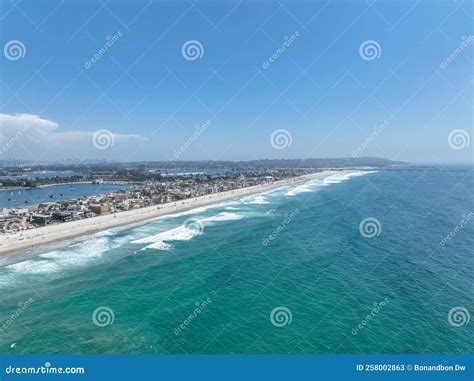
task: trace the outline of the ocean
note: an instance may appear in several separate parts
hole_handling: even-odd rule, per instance
[[[474,325],[469,316],[474,312],[473,276],[474,216],[473,203],[474,173],[472,168],[420,168],[392,170],[351,171],[209,207],[202,208],[20,253],[0,260],[0,354],[44,353],[53,354],[194,354],[201,353],[379,354],[473,353]]]

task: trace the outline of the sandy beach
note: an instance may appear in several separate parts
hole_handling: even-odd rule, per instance
[[[109,214],[81,220],[55,224],[19,232],[15,234],[0,235],[0,257],[40,245],[73,238],[106,230],[111,228],[130,224],[158,217],[185,211],[191,209],[234,199],[248,195],[267,191],[288,185],[302,183],[317,178],[333,174],[337,171],[325,171],[266,184],[249,187],[182,200],[174,202],[125,211],[114,214]]]

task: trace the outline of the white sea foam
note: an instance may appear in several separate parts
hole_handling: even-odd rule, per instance
[[[130,242],[134,244],[151,244],[142,249],[148,249],[169,250],[173,247],[166,242],[179,241],[188,241],[199,235],[203,234],[202,229],[198,229],[185,226],[187,225],[180,225],[180,226],[149,236],[139,239]],[[216,215],[199,219],[196,219],[196,224],[200,224],[217,222],[237,220],[244,218],[244,216],[236,213],[222,212]]]
[[[204,222],[210,222],[225,221],[238,220],[243,218],[245,216],[236,213],[222,212],[215,216],[204,218],[199,221]]]
[[[72,245],[63,249],[45,253],[38,255],[44,260],[36,261],[31,261],[35,264],[38,264],[39,268],[38,273],[43,272],[53,272],[68,268],[72,268],[85,265],[93,260],[101,257],[105,251],[109,249],[107,242],[107,238],[97,238]]]
[[[172,246],[172,245],[169,244],[162,241],[158,241],[158,242],[153,243],[141,249],[141,251],[144,250],[154,249],[155,250],[164,250],[166,251],[171,250]]]
[[[203,206],[205,207],[200,207],[192,209],[188,211],[183,212],[183,214],[181,215],[196,214],[204,212],[210,208],[212,206]]]
[[[65,252],[57,251],[51,251],[53,252],[44,253],[39,255],[39,257],[46,259],[53,259],[60,258],[64,253]],[[78,244],[74,245],[72,246],[75,246],[80,245]]]
[[[4,267],[9,270],[17,273],[28,274],[39,274],[55,272],[62,268],[54,261],[40,260],[42,261],[32,260],[28,260],[21,262],[17,263]]]
[[[30,259],[3,267],[10,272],[25,274],[42,274],[58,272],[64,269],[78,267],[86,264],[92,260],[102,256],[103,253],[109,248],[107,243],[108,239],[106,237],[102,238],[95,238],[87,241],[76,243],[65,248],[45,253],[39,254],[37,259]]]
[[[155,235],[132,241],[131,243],[136,244],[150,244],[140,250],[169,250],[173,247],[168,243],[164,241],[186,241],[190,240],[196,236],[202,234],[202,230],[189,228],[183,225],[177,227],[160,233]]]
[[[110,236],[114,235],[114,232],[110,230],[104,230],[106,231],[102,231],[94,234],[95,237],[99,237]]]
[[[172,217],[176,217],[189,215],[200,214],[207,211],[211,209],[221,208],[226,206],[229,205],[235,204],[235,201],[226,201],[224,202],[218,203],[205,206],[201,207],[194,208],[183,212],[177,213],[170,215],[163,216],[158,218],[162,219],[166,219]]]
[[[318,188],[334,184],[340,183],[343,181],[350,179],[351,177],[360,176],[370,173],[377,172],[375,171],[356,171],[352,172],[342,172],[323,178],[318,178],[307,182],[301,185],[296,186],[285,193],[285,196],[292,197],[302,193],[315,192]]]
[[[219,208],[224,206],[229,205],[235,204],[235,201],[228,201],[220,203],[208,205],[202,207],[198,207],[188,210],[181,212],[159,216],[152,219],[146,221],[142,221],[136,224],[144,225],[154,221],[166,220],[184,216],[199,214],[211,209]]]
[[[362,176],[367,174],[377,172],[375,171],[358,171],[354,172],[348,172],[344,173],[344,172],[330,176],[326,178],[323,180],[325,184],[337,184],[347,180],[351,178],[351,177]]]
[[[198,229],[192,229],[187,227],[183,225],[177,227],[151,236],[136,240],[130,242],[134,244],[151,243],[156,243],[162,241],[186,241],[190,240],[196,236],[203,233]]]
[[[263,195],[259,195],[247,202],[244,203],[249,204],[255,204],[260,205],[265,204],[269,204],[269,202],[266,197],[263,196]]]
[[[291,190],[285,193],[285,196],[291,196],[289,197],[295,196],[301,193],[304,193],[311,192],[315,189],[313,189],[308,185],[310,184],[304,184],[306,185],[302,185],[298,186]]]

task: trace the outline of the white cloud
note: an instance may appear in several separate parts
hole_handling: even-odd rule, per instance
[[[10,138],[16,135],[18,131],[24,131],[28,130],[28,134],[37,137],[45,136],[53,132],[58,126],[58,124],[50,120],[42,119],[37,115],[25,114],[7,115],[9,114],[0,114],[0,139]]]
[[[27,114],[18,114],[14,115],[0,114],[0,159],[7,159],[11,158],[31,160],[37,158],[48,160],[76,158],[85,160],[98,158],[115,159],[128,159],[128,155],[140,147],[148,140],[144,137],[139,135],[113,133],[114,143],[110,148],[99,150],[93,145],[93,135],[95,131],[60,131],[59,124],[49,119],[44,119],[37,115]]]

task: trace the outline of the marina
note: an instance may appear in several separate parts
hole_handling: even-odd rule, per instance
[[[75,198],[102,194],[130,187],[130,184],[93,184],[90,182],[86,183],[62,184],[45,186],[33,188],[5,189],[0,189],[0,208],[22,208],[47,202],[59,202],[69,200]]]

